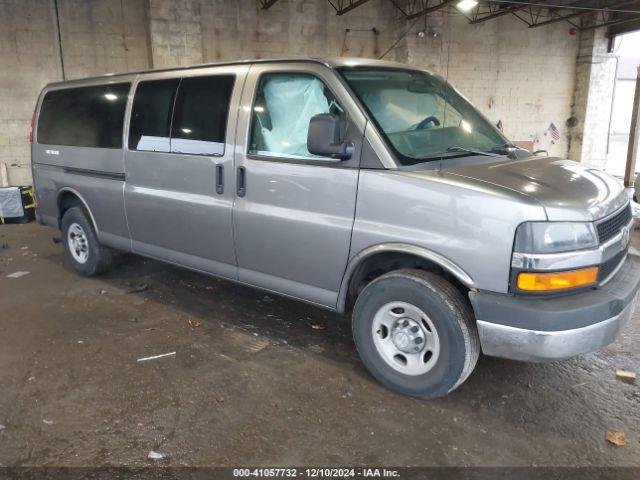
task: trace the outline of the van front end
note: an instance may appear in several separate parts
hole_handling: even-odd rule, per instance
[[[559,222],[537,223],[537,230],[520,227],[516,236],[511,268],[510,294],[471,291],[469,295],[475,312],[482,351],[487,355],[517,360],[538,362],[558,360],[596,351],[613,342],[634,311],[640,285],[640,256],[630,252],[629,240],[634,224],[628,204],[600,221],[580,223]],[[558,233],[561,252],[553,252],[552,237],[554,233],[545,225],[551,225]],[[580,242],[593,247],[567,251],[571,242],[577,243],[576,247],[581,247]],[[536,240],[535,235],[540,235],[540,243]],[[582,231],[576,232],[577,224]],[[531,237],[524,241],[523,236]]]

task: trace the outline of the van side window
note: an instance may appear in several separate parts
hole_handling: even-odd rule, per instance
[[[38,123],[37,136],[37,143],[44,144],[68,146],[122,149],[122,135],[126,103],[131,83],[119,83],[75,88],[68,88],[50,91],[46,93],[42,102]]]
[[[171,137],[171,152],[221,156],[224,152],[225,137],[230,100],[235,79],[234,75],[219,75],[215,76],[182,78],[175,103]]]
[[[346,128],[346,114],[332,93],[321,80],[310,74],[288,73],[263,74],[258,87],[252,113],[251,139],[249,153],[257,155],[285,158],[322,160],[324,157],[313,155],[307,149],[307,134],[310,120],[315,115],[322,113],[333,113],[340,117],[343,136]]]
[[[167,80],[144,81],[139,83],[136,89],[131,115],[128,145],[130,150],[170,152],[170,136],[171,118],[174,98],[180,79],[169,79]]]

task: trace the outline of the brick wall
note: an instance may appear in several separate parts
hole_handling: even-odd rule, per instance
[[[342,16],[336,16],[327,0],[281,0],[268,10],[260,10],[258,0],[57,0],[63,56],[67,79],[103,73],[245,58],[268,58],[282,56],[359,56],[375,58],[388,49],[410,26],[387,0],[373,0]],[[571,157],[587,161],[601,141],[595,138],[593,147],[585,148],[580,129],[597,132],[598,121],[583,121],[571,132],[565,125],[567,118],[578,111],[580,97],[573,90],[592,87],[592,68],[575,67],[580,37],[569,35],[567,26],[560,24],[530,30],[517,19],[508,16],[473,26],[460,16],[437,13],[429,15],[425,37],[418,37],[416,33],[426,27],[421,19],[385,58],[423,66],[445,76],[493,121],[502,120],[507,135],[514,140],[534,140],[535,148],[546,149],[553,155],[567,155],[571,136]],[[0,161],[8,165],[11,184],[29,182],[29,147],[25,137],[38,91],[47,83],[61,78],[53,0],[0,0],[0,126]],[[546,130],[552,121],[561,130],[561,141],[553,142]],[[596,103],[582,102],[590,107],[594,112]]]

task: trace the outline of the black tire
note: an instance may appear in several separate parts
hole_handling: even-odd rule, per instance
[[[457,288],[443,278],[433,273],[419,270],[407,269],[388,273],[374,280],[363,289],[355,304],[352,319],[353,336],[359,354],[364,364],[375,378],[388,388],[400,394],[427,399],[435,398],[446,395],[464,382],[474,369],[480,352],[480,343],[472,309],[469,302]],[[384,306],[393,302],[404,302],[417,307],[428,316],[436,330],[439,343],[439,353],[432,367],[425,373],[417,375],[408,375],[400,372],[386,361],[376,346],[374,339],[373,325],[375,314]]]
[[[101,245],[98,241],[94,228],[85,209],[81,207],[73,207],[66,211],[62,219],[61,226],[61,236],[66,258],[76,271],[81,275],[87,277],[98,275],[106,271],[111,265],[113,261],[113,255],[110,249]],[[69,230],[75,225],[80,225],[86,239],[87,253],[86,261],[80,262],[71,251],[71,247],[69,239]]]

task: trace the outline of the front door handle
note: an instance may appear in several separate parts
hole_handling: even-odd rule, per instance
[[[217,165],[216,166],[216,190],[217,194],[223,194],[224,192],[224,181],[223,176],[224,170],[223,165],[219,164]]]
[[[240,197],[244,197],[246,193],[246,171],[244,166],[240,166],[237,170],[236,184],[237,188],[237,195]]]

